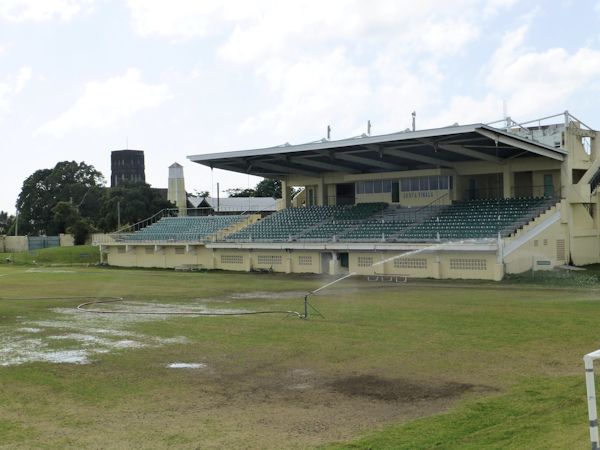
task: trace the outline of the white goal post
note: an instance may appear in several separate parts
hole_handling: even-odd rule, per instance
[[[600,350],[597,350],[588,354],[583,357],[585,369],[587,400],[588,405],[589,427],[591,446],[592,450],[600,450],[598,423],[597,406],[595,389],[594,370],[594,361],[600,358]]]

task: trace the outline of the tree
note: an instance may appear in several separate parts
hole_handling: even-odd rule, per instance
[[[255,189],[256,197],[263,197],[282,198],[282,189],[280,180],[269,179],[265,178],[256,185]]]
[[[230,189],[226,190],[227,193],[229,197],[256,197],[256,193],[255,189],[249,188],[244,189],[238,188],[232,188],[234,189]]]
[[[58,232],[59,233],[66,233],[68,228],[74,225],[78,221],[80,220],[80,215],[76,207],[73,206],[70,202],[60,201],[56,205],[52,210],[53,213],[54,225]]]
[[[13,225],[15,218],[14,216],[8,214],[7,212],[0,210],[0,235],[7,234]]]
[[[194,190],[194,192],[192,194],[193,197],[200,197],[204,198],[209,197],[209,191],[202,191]]]
[[[256,185],[255,188],[249,188],[243,189],[239,188],[229,189],[226,191],[230,197],[271,197],[277,199],[282,197],[282,184],[280,180],[270,179],[265,178]],[[292,197],[301,190],[299,188],[289,187],[289,192],[291,197]]]
[[[73,235],[75,245],[84,245],[86,242],[90,234],[94,231],[94,227],[88,219],[83,218],[79,218],[66,230]]]
[[[53,210],[59,202],[67,202],[76,207],[80,216],[95,221],[99,219],[100,207],[103,195],[104,177],[94,167],[83,162],[65,161],[56,164],[54,168],[37,170],[24,181],[22,189],[17,200],[17,209],[19,213],[19,231],[24,234],[55,234],[61,231],[61,223],[56,224]]]
[[[97,223],[100,229],[107,232],[116,230],[119,225],[119,218],[121,226],[134,224],[155,214],[163,209],[172,208],[176,206],[164,198],[157,190],[153,189],[146,183],[123,183],[118,186],[107,189],[105,197],[102,204],[101,211],[102,219]]]
[[[243,189],[239,188],[235,189],[230,189],[226,191],[230,197],[266,197],[281,198],[281,181],[279,180],[265,178],[256,185],[255,188],[249,188]]]

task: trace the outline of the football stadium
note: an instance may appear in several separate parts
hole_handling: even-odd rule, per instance
[[[113,266],[261,271],[338,275],[353,274],[370,277],[501,280],[505,275],[600,262],[598,203],[597,186],[600,182],[600,163],[597,132],[566,112],[519,124],[509,118],[490,124],[457,125],[427,130],[410,129],[380,136],[362,135],[340,140],[324,139],[311,143],[188,156],[191,161],[213,168],[281,180],[282,196],[278,211],[271,213],[250,205],[235,212],[188,207],[181,165],[170,167],[169,196],[179,209],[161,212],[140,223],[119,232],[99,244],[103,261]],[[294,197],[290,196],[292,186],[302,188]]]

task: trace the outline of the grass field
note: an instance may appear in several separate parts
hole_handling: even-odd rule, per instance
[[[4,448],[276,448],[374,449],[589,448],[582,354],[600,348],[598,325],[600,291],[591,276],[565,279],[550,288],[530,283],[527,278],[498,283],[410,281],[406,284],[378,284],[359,279],[346,280],[310,300],[324,316],[303,320],[284,315],[254,315],[227,317],[110,314],[85,313],[75,310],[81,296],[122,296],[126,301],[96,306],[105,310],[160,312],[302,310],[303,293],[329,280],[316,277],[267,274],[195,273],[68,266],[37,266],[0,264],[0,445]],[[197,368],[168,368],[173,363],[195,363]],[[548,284],[542,277],[531,281]]]

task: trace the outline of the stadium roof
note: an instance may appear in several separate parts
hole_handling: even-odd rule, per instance
[[[568,152],[483,124],[466,125],[424,130],[401,132],[376,136],[362,136],[334,141],[324,140],[298,145],[288,144],[267,148],[188,156],[191,161],[215,168],[266,177],[276,178],[288,175],[313,175],[328,172],[363,173],[411,170],[438,167],[452,167],[458,162],[479,160],[501,165],[505,160],[526,156],[537,156],[563,161]]]

